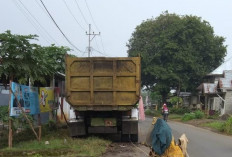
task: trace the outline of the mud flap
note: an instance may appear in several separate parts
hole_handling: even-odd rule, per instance
[[[71,137],[80,136],[86,135],[86,130],[84,120],[74,120],[76,121],[69,122],[69,129],[70,135]]]

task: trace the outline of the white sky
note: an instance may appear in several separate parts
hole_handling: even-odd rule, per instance
[[[136,26],[141,24],[144,20],[159,16],[163,12],[167,10],[170,13],[175,13],[181,15],[196,15],[209,22],[214,29],[216,35],[222,36],[226,38],[225,46],[228,44],[226,60],[232,56],[232,0],[146,0],[43,0],[44,3],[61,29],[69,39],[81,52],[76,51],[65,39],[55,26],[42,7],[40,0],[0,0],[0,33],[10,30],[15,34],[21,34],[25,35],[30,34],[35,34],[39,35],[39,44],[44,45],[49,45],[56,42],[60,45],[67,46],[73,49],[72,53],[80,57],[87,56],[88,37],[85,32],[88,31],[88,23],[92,24],[92,31],[96,33],[101,32],[101,36],[97,36],[91,41],[91,46],[94,50],[90,56],[127,57],[127,49],[126,44],[135,30]],[[33,19],[24,7],[26,7],[42,27]],[[70,13],[65,4],[65,1],[77,21],[77,23]],[[93,18],[92,19],[87,7],[86,1]],[[81,10],[82,14],[78,8],[78,5]],[[50,34],[48,36],[46,32]]]

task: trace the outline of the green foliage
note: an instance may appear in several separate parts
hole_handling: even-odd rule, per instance
[[[21,114],[17,117],[11,117],[13,121],[14,126],[13,124],[13,129],[15,132],[18,128],[25,129],[30,129],[30,126],[28,122],[23,115],[24,114]],[[32,124],[33,124],[33,116],[28,114],[27,113],[27,118],[29,119]]]
[[[56,124],[55,121],[51,120],[50,120],[46,123],[48,124],[45,124],[44,128],[49,131],[56,131],[58,129]]]
[[[52,45],[47,47],[43,47],[39,45],[31,43],[31,41],[36,40],[38,36],[34,35],[13,35],[9,30],[4,33],[0,34],[0,60],[1,58],[0,75],[1,77],[16,78],[18,79],[20,83],[26,83],[29,77],[32,82],[37,80],[38,81],[45,82],[45,76],[51,76],[57,72],[64,72],[64,60],[66,52],[71,49],[64,47],[59,47]]]
[[[7,122],[9,118],[8,113],[8,106],[0,106],[0,120],[4,122],[5,124]]]
[[[170,103],[174,105],[181,104],[182,104],[183,100],[181,97],[173,96],[175,97],[171,97],[170,99]]]
[[[202,119],[204,116],[204,112],[203,112],[199,110],[197,110],[197,111],[189,113],[184,114],[184,115],[181,120],[184,121],[188,121],[194,119]]]
[[[61,129],[59,128],[58,130],[54,131],[43,130],[41,143],[39,142],[32,137],[33,133],[29,130],[26,130],[22,132],[15,135],[14,136],[13,144],[14,146],[10,151],[7,147],[7,135],[4,147],[4,149],[1,144],[3,143],[2,138],[0,142],[0,147],[1,155],[6,156],[33,156],[37,157],[44,156],[91,156],[95,157],[96,156],[100,156],[105,152],[107,147],[111,142],[97,137],[79,138],[77,139],[69,137],[68,132],[68,130]],[[49,145],[45,145],[45,141],[49,141]]]
[[[231,118],[227,118],[229,119],[225,122],[223,128],[224,126],[224,131],[229,134],[232,134],[232,117],[229,117]]]
[[[181,120],[184,121],[188,121],[194,119],[195,119],[195,114],[193,113],[188,113],[184,114],[184,115]]]
[[[191,91],[196,89],[204,75],[216,68],[222,63],[226,53],[226,46],[223,45],[225,38],[215,35],[213,29],[208,22],[203,20],[199,17],[186,15],[182,16],[166,12],[154,19],[154,18],[144,21],[137,27],[127,45],[128,49],[128,56],[132,57],[140,55],[142,59],[141,64],[141,69],[142,85],[151,87],[155,85],[155,90],[160,92],[164,98],[169,92],[171,87],[185,89]]]
[[[175,113],[173,114],[178,114],[182,115],[186,113],[190,113],[192,111],[188,108],[178,108],[172,107],[174,108],[170,108],[170,112],[171,114]]]
[[[148,109],[145,110],[145,115],[154,116],[152,117],[157,117],[161,116],[161,111],[157,110],[159,111]]]
[[[225,131],[224,130],[224,123],[222,122],[213,122],[209,123],[203,124],[203,126],[209,127],[217,130],[221,132]]]
[[[202,119],[204,116],[204,112],[203,112],[199,110],[198,110],[194,112],[196,120],[197,119]]]
[[[155,91],[154,91],[150,93],[150,97],[153,101],[160,102],[162,101],[162,96],[159,92]]]

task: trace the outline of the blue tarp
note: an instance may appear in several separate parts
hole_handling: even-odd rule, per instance
[[[157,155],[162,155],[165,151],[170,145],[172,138],[172,134],[171,129],[166,122],[162,119],[157,119],[157,122],[155,124],[151,134],[152,142],[152,147],[155,153],[159,154]]]

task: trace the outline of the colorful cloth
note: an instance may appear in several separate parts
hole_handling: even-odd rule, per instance
[[[139,106],[139,119],[141,120],[145,120],[144,106],[142,97],[140,95]]]

